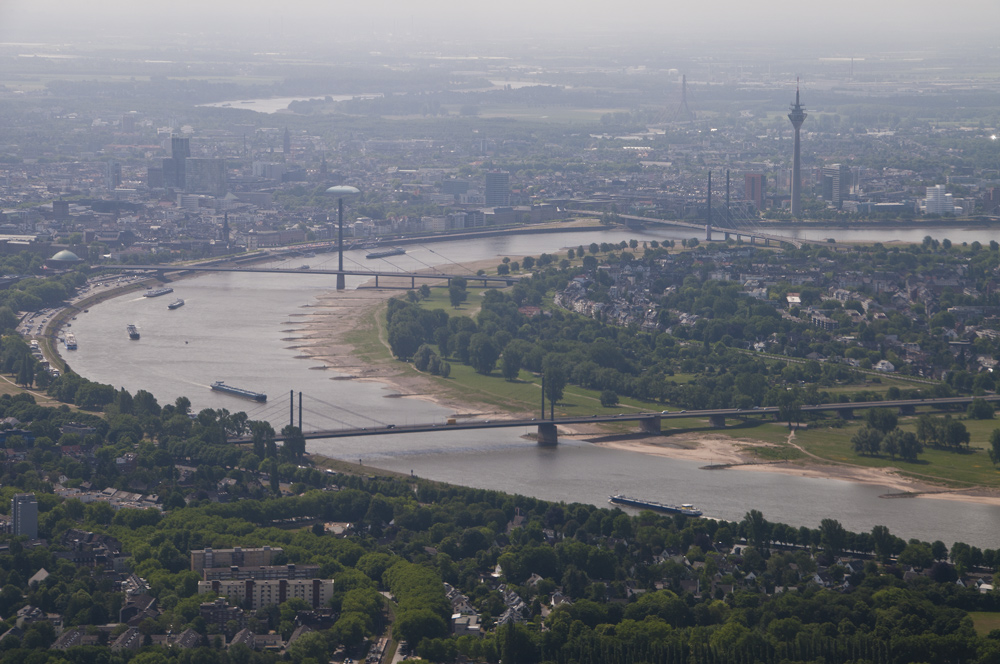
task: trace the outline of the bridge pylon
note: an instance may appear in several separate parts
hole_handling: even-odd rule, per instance
[[[558,444],[558,439],[557,424],[550,422],[540,422],[537,426],[537,444],[540,446],[554,446]]]

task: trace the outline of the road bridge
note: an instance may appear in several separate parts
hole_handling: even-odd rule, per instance
[[[303,432],[306,440],[328,439],[380,435],[391,435],[480,429],[523,428],[537,427],[538,445],[555,445],[558,441],[558,427],[568,425],[619,422],[639,422],[641,432],[660,434],[663,420],[676,420],[707,417],[711,425],[720,428],[724,427],[726,418],[747,419],[772,416],[776,419],[782,415],[778,407],[768,406],[749,409],[734,408],[627,413],[603,415],[575,416],[546,419],[529,418],[454,422],[448,424],[436,423],[414,424],[387,424],[368,427]],[[804,413],[835,412],[846,418],[854,417],[854,411],[875,408],[899,409],[900,414],[912,415],[918,407],[937,408],[955,406],[966,406],[976,398],[995,403],[1000,401],[1000,394],[981,397],[968,396],[921,399],[902,399],[864,402],[830,403],[801,406],[800,411]],[[252,438],[242,437],[229,440],[236,444],[252,442]],[[285,437],[279,436],[275,440],[283,441]]]
[[[169,265],[101,265],[101,269],[118,272],[154,273],[161,278],[167,274],[222,272],[253,273],[267,273],[289,275],[343,275],[368,277],[375,279],[375,287],[389,287],[383,285],[386,279],[396,279],[409,280],[409,288],[415,288],[419,280],[445,280],[449,286],[453,279],[460,278],[472,283],[480,283],[485,287],[503,287],[512,285],[518,281],[519,277],[503,276],[475,275],[470,274],[462,275],[432,272],[376,271],[371,270],[345,269],[280,268],[242,265],[234,266],[192,264],[188,265],[167,264]]]
[[[725,241],[733,237],[738,241],[746,239],[752,244],[760,243],[764,246],[770,246],[773,242],[777,247],[786,244],[799,248],[806,242],[801,239],[793,237],[767,233],[748,228],[725,228],[679,220],[671,220],[631,215],[617,214],[617,219],[629,220],[674,227],[687,228],[704,232],[708,241],[713,240],[713,234],[722,234]],[[579,210],[567,210],[569,214],[594,216],[595,211]]]

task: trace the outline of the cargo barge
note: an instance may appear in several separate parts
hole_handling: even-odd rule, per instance
[[[266,394],[254,392],[249,390],[227,385],[222,381],[216,381],[211,384],[211,390],[218,391],[253,400],[259,402],[265,402],[267,398]]]
[[[641,509],[647,509],[667,514],[682,514],[687,516],[696,517],[701,516],[702,512],[696,509],[690,504],[683,504],[678,506],[665,504],[654,501],[643,500],[629,497],[619,494],[609,496],[609,503],[624,505]]]

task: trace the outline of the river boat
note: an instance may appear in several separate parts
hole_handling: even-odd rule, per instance
[[[266,394],[227,385],[222,381],[216,381],[211,384],[212,390],[226,393],[250,399],[259,402],[265,402],[267,398]]]
[[[617,494],[609,497],[609,502],[616,504],[625,505],[642,509],[647,509],[668,514],[680,514],[693,517],[697,517],[702,515],[701,511],[696,509],[690,504],[672,505],[629,497],[621,494]]]
[[[144,297],[150,298],[157,297],[168,294],[173,292],[173,289],[170,287],[162,287],[164,288],[152,289],[148,290],[144,293]]]
[[[399,247],[373,252],[366,255],[366,259],[377,259],[400,255],[404,255],[406,252],[405,248]]]
[[[169,304],[167,308],[171,310],[177,309],[178,308],[184,305],[185,303],[183,299],[179,299]]]
[[[67,350],[77,350],[77,342],[75,337],[72,333],[68,333],[65,337],[64,343]]]
[[[130,340],[136,340],[140,339],[140,334],[137,328],[134,324],[127,324],[127,330]]]

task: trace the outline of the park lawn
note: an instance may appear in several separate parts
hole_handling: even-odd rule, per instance
[[[972,447],[970,452],[958,452],[926,447],[916,462],[911,463],[897,458],[893,460],[884,455],[873,457],[858,455],[852,450],[851,437],[862,425],[862,421],[857,421],[842,428],[821,428],[797,432],[796,443],[812,454],[831,461],[873,468],[897,468],[901,474],[922,480],[938,481],[951,485],[965,486],[972,485],[1000,486],[1000,476],[983,450]],[[915,431],[915,418],[904,418],[900,423],[903,430]]]
[[[973,621],[975,630],[979,636],[985,637],[992,631],[996,629],[1000,629],[1000,612],[969,612],[968,615]]]
[[[922,386],[908,381],[889,378],[882,378],[880,382],[875,382],[867,381],[863,384],[852,384],[836,385],[828,387],[817,387],[821,391],[826,391],[831,394],[848,393],[853,393],[863,390],[884,395],[891,387],[896,387],[902,390],[904,389],[911,390]],[[931,385],[923,385],[923,387],[931,388]]]
[[[996,419],[988,420],[981,420],[963,419],[962,422],[966,427],[970,434],[970,447],[975,449],[988,450],[989,446],[990,437],[993,431],[1000,428],[1000,420]],[[952,417],[957,417],[953,412]]]
[[[372,308],[359,317],[355,327],[344,335],[345,342],[352,346],[354,355],[365,362],[372,364],[383,363],[393,360],[387,345],[385,325],[385,314],[386,304],[382,303],[378,306]]]
[[[770,416],[766,420],[754,419],[741,420],[733,419],[727,419],[727,428],[715,430],[718,434],[740,439],[752,439],[782,447],[787,447],[790,453],[798,451],[787,445],[789,431],[787,423],[774,421]]]
[[[472,400],[495,406],[505,411],[539,413],[541,408],[541,377],[522,370],[517,381],[510,382],[503,379],[498,369],[488,375],[479,374],[470,366],[452,361],[450,377],[444,378],[426,375],[437,381],[446,394],[458,400]],[[565,388],[563,398],[555,406],[555,416],[581,416],[655,411],[654,406],[626,398],[615,407],[605,408],[600,404],[600,392],[569,385]],[[551,408],[546,400],[546,417]],[[629,423],[634,429],[634,423]]]
[[[485,289],[481,288],[467,288],[467,299],[458,308],[452,307],[448,288],[443,286],[430,288],[431,293],[428,298],[419,300],[416,304],[421,308],[431,311],[438,309],[445,311],[449,316],[462,316],[473,318],[479,313],[481,300]]]

